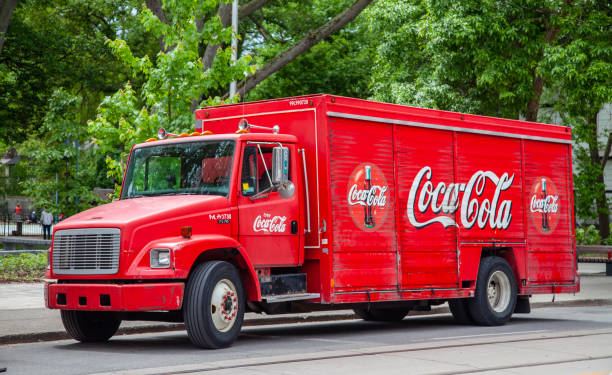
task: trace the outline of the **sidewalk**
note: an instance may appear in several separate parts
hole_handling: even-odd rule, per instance
[[[0,284],[0,345],[14,343],[61,339],[67,337],[61,322],[59,311],[45,309],[44,304],[43,283],[24,283],[22,284]],[[605,276],[605,263],[579,263],[579,271],[581,278],[581,292],[577,294],[562,294],[554,296],[554,303],[552,294],[536,295],[531,298],[532,308],[543,306],[575,304],[612,304],[612,276]],[[245,326],[254,325],[308,321],[324,321],[350,319],[354,317],[352,310],[338,310],[298,314],[276,315],[272,316],[252,313],[245,314]],[[130,321],[121,323],[120,333],[128,333],[175,330],[183,329],[183,325],[174,323]],[[443,307],[435,309],[436,312],[448,312],[444,304]]]

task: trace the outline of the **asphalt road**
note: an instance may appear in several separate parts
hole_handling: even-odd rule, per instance
[[[612,306],[597,306],[538,308],[528,315],[518,315],[507,325],[499,327],[456,326],[449,314],[409,317],[400,323],[390,324],[364,322],[359,320],[252,327],[244,328],[234,347],[221,350],[199,350],[190,345],[185,331],[119,336],[104,344],[81,344],[70,340],[0,346],[0,367],[7,367],[7,374],[84,374],[114,372],[133,374],[203,373],[208,374],[345,374],[349,373],[458,374],[608,374],[612,369]]]

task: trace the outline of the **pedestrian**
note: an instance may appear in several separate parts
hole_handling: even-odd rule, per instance
[[[17,221],[21,221],[22,208],[21,208],[20,204],[17,204],[15,207],[15,220]]]
[[[34,210],[31,212],[30,221],[35,224],[37,221],[36,211]]]
[[[43,237],[45,240],[49,239],[50,241],[51,237],[51,227],[53,220],[53,216],[49,211],[48,213],[44,208],[41,214],[41,222],[43,229]]]

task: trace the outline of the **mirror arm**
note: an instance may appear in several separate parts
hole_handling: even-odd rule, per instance
[[[271,186],[275,185],[273,183],[270,175],[265,161],[263,155],[262,151],[259,144],[257,144],[257,147],[260,155],[268,178]]]

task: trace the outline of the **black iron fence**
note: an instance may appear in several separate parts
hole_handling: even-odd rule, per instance
[[[0,236],[43,236],[43,230],[39,220],[33,220],[24,215],[10,214],[0,215]]]

